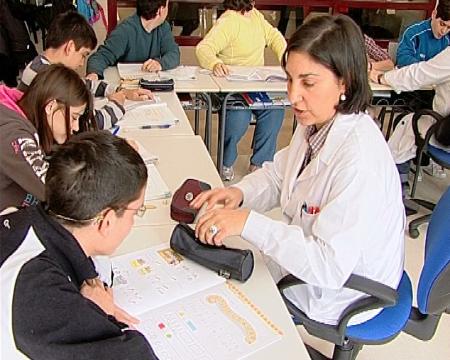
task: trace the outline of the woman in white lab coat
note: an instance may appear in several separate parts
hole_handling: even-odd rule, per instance
[[[289,272],[307,283],[285,291],[289,298],[311,318],[324,323],[335,324],[343,310],[363,294],[343,287],[350,274],[358,274],[396,288],[403,272],[405,218],[398,173],[384,138],[371,117],[365,113],[370,97],[363,39],[359,29],[350,18],[341,15],[314,18],[301,26],[289,41],[283,62],[288,78],[288,95],[299,124],[289,146],[276,154],[273,162],[264,163],[263,168],[247,176],[239,184],[223,189],[216,189],[202,193],[191,204],[197,209],[207,200],[209,210],[200,219],[195,230],[201,241],[219,246],[226,236],[239,235],[257,247],[266,255],[269,268],[276,282]],[[263,215],[266,211],[281,206],[282,220],[278,221]],[[376,315],[376,310],[353,317],[353,323],[364,321]],[[224,208],[212,209],[216,203],[224,203]]]

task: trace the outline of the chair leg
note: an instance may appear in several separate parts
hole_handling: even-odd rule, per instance
[[[429,214],[415,219],[409,223],[409,226],[408,231],[411,238],[417,238],[419,235],[418,227],[423,224],[429,222],[431,217],[431,214]]]
[[[334,351],[333,354],[333,360],[354,360],[361,349],[362,348],[362,344],[357,344],[350,341],[348,341],[342,345],[335,345]]]
[[[410,194],[411,198],[414,198],[417,185],[418,179],[420,173],[421,163],[422,163],[423,151],[420,151],[419,154],[416,165],[416,168],[414,176],[413,185],[411,189],[411,193]]]

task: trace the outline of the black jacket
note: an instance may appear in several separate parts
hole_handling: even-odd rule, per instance
[[[138,331],[124,330],[123,325],[105,313],[95,304],[80,294],[80,287],[84,280],[95,277],[96,273],[92,261],[84,253],[78,243],[68,231],[50,218],[40,206],[32,206],[12,214],[0,217],[0,282],[2,292],[1,312],[2,316],[1,325],[2,348],[0,358],[5,359],[23,358],[22,353],[33,359],[157,359],[147,340]]]

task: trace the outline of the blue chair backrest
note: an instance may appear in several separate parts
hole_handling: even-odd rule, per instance
[[[435,314],[440,313],[450,306],[450,186],[439,201],[434,210],[429,223],[426,238],[424,264],[419,281],[417,297],[418,308],[422,314]]]

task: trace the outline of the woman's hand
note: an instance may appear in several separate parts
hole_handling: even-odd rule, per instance
[[[213,68],[213,74],[216,76],[220,77],[224,77],[230,74],[229,67],[226,65],[222,63],[217,63]]]
[[[205,191],[199,194],[190,204],[191,207],[195,209],[200,209],[204,202],[208,203],[206,210],[214,208],[216,204],[220,204],[226,209],[237,209],[241,203],[243,199],[243,193],[239,188],[231,186],[226,188],[218,188],[211,190]]]
[[[103,282],[100,279],[96,278],[94,279],[89,279],[84,282],[81,287],[80,292],[82,296],[91,301],[101,308],[106,314],[113,316],[117,320],[130,326],[139,322],[140,321],[129,314],[119,307],[115,305],[113,298],[113,293],[111,288],[104,286]]]
[[[370,71],[369,72],[369,77],[370,81],[375,82],[373,83],[378,83],[378,75],[383,73],[383,72],[373,69]]]
[[[250,211],[249,209],[214,209],[205,213],[199,220],[196,226],[195,231],[196,237],[202,242],[212,245],[221,246],[225,238],[230,236],[241,235],[242,232]]]

